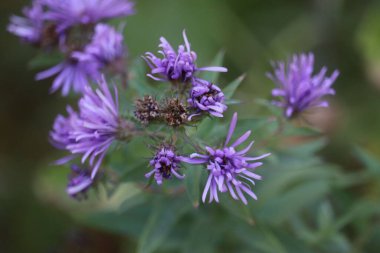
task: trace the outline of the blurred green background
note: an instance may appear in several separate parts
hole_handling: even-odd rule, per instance
[[[380,156],[380,1],[370,0],[355,1],[347,0],[294,0],[290,1],[262,0],[137,0],[137,15],[127,18],[126,39],[131,59],[138,57],[146,51],[156,51],[160,35],[164,36],[175,45],[181,42],[181,31],[185,28],[193,48],[198,54],[198,66],[206,65],[221,49],[225,51],[224,65],[230,69],[221,82],[231,80],[245,72],[247,76],[236,96],[243,101],[243,105],[230,107],[241,112],[242,117],[259,113],[252,100],[259,97],[268,98],[273,85],[264,75],[271,70],[270,61],[288,58],[292,53],[314,51],[318,68],[325,64],[330,70],[339,69],[341,74],[334,86],[338,94],[331,100],[332,108],[309,119],[329,136],[329,143],[321,153],[326,160],[340,165],[348,172],[357,170],[357,165],[349,146],[357,144],[366,149],[376,157]],[[116,235],[80,225],[58,204],[60,200],[49,197],[50,191],[64,190],[64,183],[55,186],[54,190],[40,185],[46,173],[54,173],[63,178],[66,172],[49,165],[59,154],[49,145],[47,136],[56,114],[63,112],[67,102],[74,103],[75,99],[69,101],[58,94],[49,95],[50,80],[34,82],[35,70],[31,70],[27,64],[37,53],[33,48],[21,44],[17,38],[6,32],[6,27],[10,14],[20,14],[21,7],[30,2],[25,0],[2,0],[0,4],[0,70],[0,120],[0,252],[40,252],[56,253],[61,252],[125,252],[125,246],[129,241],[129,237]],[[379,247],[368,245],[369,253]],[[373,201],[380,201],[380,195],[373,195]],[[363,189],[358,189],[352,196],[360,195]]]

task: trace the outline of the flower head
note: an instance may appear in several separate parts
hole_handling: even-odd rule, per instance
[[[172,177],[173,174],[177,179],[182,179],[185,177],[178,173],[179,168],[179,164],[182,160],[182,156],[177,156],[172,146],[162,146],[157,152],[149,164],[153,168],[150,172],[145,175],[146,178],[150,178],[153,174],[157,184],[161,185],[164,179],[168,179]]]
[[[10,21],[11,21],[7,28],[9,32],[10,32],[19,37],[23,40],[29,43],[33,44],[37,44],[40,42],[43,32],[44,27],[43,12],[43,8],[39,1],[34,1],[32,7],[26,7],[22,10],[25,17],[16,16],[12,16]]]
[[[95,26],[95,32],[90,43],[84,47],[83,52],[74,52],[73,56],[77,58],[81,61],[94,61],[98,62],[100,66],[104,66],[112,63],[122,58],[125,52],[123,44],[123,35],[115,30],[114,28],[108,25],[100,23]]]
[[[39,73],[36,76],[36,80],[40,80],[48,78],[52,76],[57,75],[54,80],[50,92],[54,92],[60,89],[63,96],[69,95],[68,94],[72,88],[76,93],[83,92],[86,86],[89,85],[90,80],[94,80],[100,77],[100,73],[98,69],[98,65],[97,62],[86,61],[80,61],[75,58],[71,58],[57,65]]]
[[[70,136],[75,139],[75,143],[69,143],[66,147],[72,154],[82,154],[82,164],[89,158],[89,163],[93,168],[91,178],[94,178],[105,155],[108,149],[116,138],[120,129],[121,121],[119,117],[118,100],[118,96],[116,87],[114,87],[115,96],[113,96],[110,91],[104,77],[99,83],[99,89],[94,90],[88,86],[85,89],[84,95],[79,102],[79,121],[74,129],[70,132]]]
[[[57,23],[57,29],[59,33],[70,27],[82,24],[82,25],[93,24],[103,20],[131,15],[134,13],[134,4],[128,0],[59,0],[61,1],[53,0],[41,0],[47,7],[48,9],[44,17],[48,20]]]
[[[216,117],[223,117],[223,112],[228,108],[224,103],[224,94],[218,86],[209,82],[199,79],[193,81],[193,86],[190,91],[190,95],[188,101],[191,107],[196,108],[197,112],[189,117],[190,121],[193,116],[198,115],[202,112],[207,112],[212,115]]]
[[[237,123],[237,112],[233,116],[224,146],[221,148],[216,148],[206,147],[207,154],[201,154],[195,153],[190,156],[190,158],[183,159],[183,161],[192,164],[206,164],[208,173],[208,179],[202,195],[202,201],[205,202],[208,193],[209,195],[209,202],[215,201],[219,202],[218,192],[229,192],[232,197],[237,200],[241,200],[245,204],[247,204],[247,200],[244,193],[255,199],[257,199],[249,184],[250,182],[253,186],[255,184],[254,180],[260,180],[261,176],[257,175],[251,171],[262,165],[262,162],[252,162],[263,158],[271,154],[265,154],[258,157],[254,157],[246,156],[253,144],[253,141],[245,148],[239,151],[234,148],[246,141],[252,132],[248,131],[236,140],[233,144],[229,145],[229,143]]]
[[[196,63],[197,56],[195,52],[190,50],[190,44],[187,38],[185,31],[183,31],[183,36],[185,45],[180,45],[177,51],[175,51],[169,42],[163,37],[160,38],[160,42],[159,47],[162,49],[158,52],[162,55],[162,58],[156,57],[153,53],[149,52],[145,54],[144,58],[151,69],[151,74],[148,74],[148,76],[155,80],[160,81],[173,81],[186,82],[191,81],[196,71],[208,71],[225,72],[228,70],[223,67],[209,67],[197,68]]]
[[[76,165],[72,165],[71,168],[72,172],[69,176],[69,181],[66,190],[67,194],[74,198],[79,199],[88,197],[86,195],[88,189],[92,186],[93,182],[93,181],[90,176],[90,171],[86,169],[82,169],[78,166]]]
[[[291,61],[286,63],[282,62],[278,62],[275,66],[274,74],[268,74],[268,77],[276,83],[278,87],[272,90],[272,95],[282,99],[273,103],[276,105],[283,108],[284,108],[284,113],[287,118],[290,118],[308,109],[316,107],[327,107],[329,102],[321,100],[324,95],[334,95],[335,91],[331,87],[338,76],[340,74],[336,69],[330,77],[326,77],[327,68],[323,67],[319,73],[313,76],[314,66],[314,55],[311,53],[306,54],[294,55]]]

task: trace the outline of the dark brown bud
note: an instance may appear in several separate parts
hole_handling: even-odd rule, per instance
[[[143,124],[146,125],[155,120],[159,118],[160,116],[159,106],[156,100],[151,96],[145,96],[141,99],[137,99],[135,103],[135,109],[134,113],[135,117]]]
[[[167,100],[162,111],[162,115],[164,119],[169,126],[177,127],[186,123],[189,115],[188,111],[185,105],[180,102],[178,98],[175,98]]]

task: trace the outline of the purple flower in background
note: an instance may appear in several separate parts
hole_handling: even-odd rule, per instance
[[[90,171],[86,169],[82,169],[78,166],[76,165],[72,165],[71,168],[72,172],[69,176],[69,181],[66,190],[67,194],[74,198],[80,199],[82,198],[86,198],[86,194],[88,190],[92,185],[93,181],[90,176]]]
[[[154,174],[154,179],[156,180],[157,184],[161,185],[164,179],[169,179],[172,175],[183,180],[184,176],[178,173],[179,168],[179,164],[182,160],[182,157],[176,155],[172,147],[168,146],[163,146],[165,147],[160,148],[153,158],[150,162],[150,166],[154,169],[145,175],[146,179],[150,177]]]
[[[199,79],[194,79],[193,86],[190,91],[190,95],[188,101],[191,107],[196,108],[197,112],[189,117],[189,121],[194,116],[199,115],[203,112],[207,112],[212,115],[216,117],[223,117],[223,112],[228,108],[224,103],[224,94],[219,87],[207,81]]]
[[[50,136],[51,142],[53,146],[59,149],[65,149],[67,145],[68,145],[75,142],[75,141],[70,134],[74,129],[76,125],[79,121],[79,117],[77,113],[69,106],[67,108],[68,115],[69,116],[65,117],[62,115],[58,115],[55,120],[53,125],[53,129],[50,133]]]
[[[194,153],[188,158],[183,159],[183,161],[192,164],[207,164],[208,177],[207,182],[202,195],[202,201],[205,202],[208,193],[209,195],[209,204],[213,201],[219,202],[218,192],[229,192],[232,197],[237,200],[241,200],[245,204],[247,204],[247,200],[244,193],[255,199],[257,199],[250,186],[248,183],[255,184],[254,180],[261,180],[261,176],[257,175],[251,171],[262,165],[262,162],[251,162],[261,159],[270,155],[269,153],[256,157],[245,156],[254,143],[252,142],[245,148],[237,152],[235,148],[242,143],[247,140],[252,131],[248,131],[236,140],[232,145],[228,145],[237,123],[237,113],[234,113],[225,143],[223,148],[216,148],[206,147],[208,154],[200,154]]]
[[[71,136],[71,132],[73,131],[80,121],[79,116],[69,105],[67,108],[68,115],[66,118],[62,115],[57,116],[54,122],[52,131],[50,131],[50,141],[53,146],[58,149],[65,150],[69,144],[75,143],[75,139]],[[62,165],[78,156],[72,154],[59,159],[54,164],[58,165]]]
[[[153,79],[159,81],[175,81],[186,82],[191,81],[196,71],[206,71],[225,72],[228,70],[223,67],[209,67],[197,68],[195,63],[197,56],[195,52],[191,51],[189,42],[186,35],[185,31],[183,31],[183,36],[185,45],[180,45],[177,51],[175,51],[168,41],[163,37],[160,38],[160,42],[159,46],[162,50],[158,51],[162,56],[162,58],[156,57],[152,52],[147,52],[144,57],[143,57],[151,69],[151,74],[146,75]]]
[[[80,24],[86,25],[87,24],[94,24],[102,20],[126,16],[130,15],[134,13],[134,4],[128,0],[58,0],[41,0],[47,7],[47,11],[44,17],[49,20],[57,24],[57,29],[59,33],[72,26]]]
[[[22,10],[25,17],[16,16],[12,16],[10,20],[10,24],[8,25],[7,30],[20,38],[25,41],[32,44],[36,44],[40,42],[42,35],[44,26],[43,13],[43,7],[38,1],[34,1],[31,7],[26,7]]]
[[[287,118],[290,118],[308,109],[316,107],[327,107],[329,102],[321,100],[324,95],[334,95],[335,91],[331,87],[338,76],[340,74],[336,69],[330,77],[326,77],[327,68],[323,67],[319,73],[313,76],[314,66],[314,55],[311,53],[306,54],[294,55],[291,61],[286,63],[282,62],[278,62],[275,66],[274,74],[268,74],[268,77],[276,83],[278,87],[272,90],[272,95],[276,97],[280,97],[282,101],[275,101],[274,104],[280,107],[284,108],[284,113]]]
[[[48,78],[52,76],[57,75],[54,80],[50,92],[54,92],[60,89],[63,96],[67,96],[71,89],[78,93],[83,92],[85,87],[89,84],[90,80],[94,80],[100,77],[101,74],[98,70],[98,63],[91,61],[81,61],[75,58],[71,58],[47,70],[41,72],[36,75],[36,80],[40,80]]]
[[[82,164],[89,158],[89,163],[92,168],[91,178],[94,178],[109,147],[116,138],[120,127],[119,111],[118,106],[118,96],[116,87],[114,87],[114,96],[112,95],[104,78],[103,77],[99,83],[99,89],[94,90],[88,86],[85,89],[83,97],[79,100],[79,117],[80,119],[76,126],[70,133],[70,137],[76,140],[74,143],[70,143],[66,147],[72,154],[82,154]]]
[[[97,24],[95,28],[95,33],[92,38],[91,42],[86,46],[83,52],[74,52],[73,56],[77,58],[82,62],[87,61],[91,62],[95,61],[99,63],[99,66],[102,66],[110,64],[124,57],[125,52],[123,42],[123,35],[110,26],[105,24]]]

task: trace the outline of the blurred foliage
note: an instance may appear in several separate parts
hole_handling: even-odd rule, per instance
[[[199,66],[210,65],[207,61],[223,49],[215,58],[215,64],[224,57],[224,65],[231,71],[218,81],[229,99],[230,111],[238,110],[240,114],[237,132],[253,129],[256,153],[273,152],[258,172],[265,178],[254,187],[259,199],[245,206],[225,196],[219,204],[204,205],[198,202],[206,178],[200,166],[186,166],[186,179],[183,186],[171,181],[161,189],[154,187],[147,191],[144,176],[150,154],[146,149],[147,140],[136,140],[126,146],[115,146],[107,162],[107,173],[112,183],[113,176],[122,176],[117,189],[113,183],[102,185],[89,196],[89,200],[78,203],[67,197],[64,191],[68,170],[48,165],[58,156],[49,145],[46,137],[55,115],[63,111],[66,103],[76,103],[48,93],[49,81],[35,84],[30,67],[39,69],[52,64],[51,58],[35,59],[28,67],[27,62],[37,54],[1,29],[1,61],[2,73],[0,77],[2,88],[0,103],[1,128],[0,165],[0,223],[3,229],[0,233],[0,252],[260,252],[317,252],[359,252],[377,253],[380,246],[379,198],[380,194],[380,136],[378,132],[380,121],[376,110],[380,105],[379,93],[380,67],[379,1],[317,0],[304,1],[182,0],[139,0],[137,4],[137,14],[127,20],[126,39],[130,54],[130,89],[121,97],[123,111],[127,113],[131,107],[130,98],[154,92],[159,96],[163,85],[150,83],[145,77],[145,66],[138,57],[146,51],[155,51],[160,35],[177,45],[180,40],[180,33],[185,27],[194,50],[199,54]],[[286,59],[291,53],[309,50],[316,51],[318,66],[324,65],[341,70],[341,75],[336,84],[337,96],[332,99],[332,108],[326,112],[318,112],[317,123],[329,122],[310,129],[301,122],[282,122],[281,112],[260,98],[266,98],[273,85],[263,74],[270,70],[269,60]],[[188,133],[210,143],[217,144],[226,132],[227,122],[206,120],[197,128],[187,129]],[[10,13],[17,13],[27,1],[3,1],[0,6],[2,28],[7,24]]]

